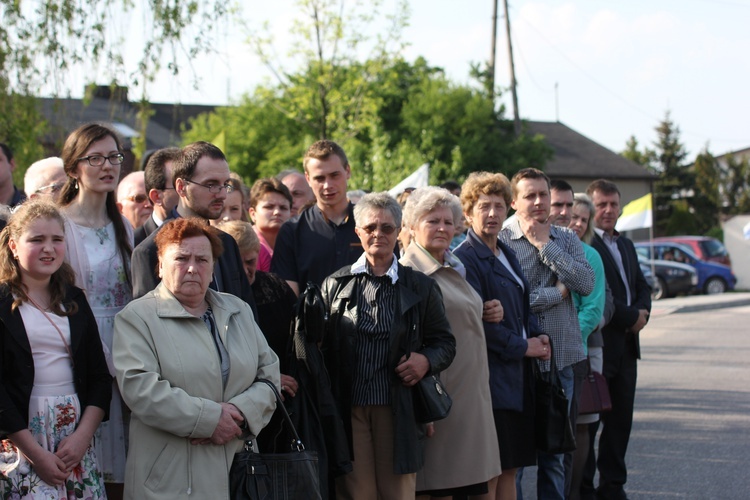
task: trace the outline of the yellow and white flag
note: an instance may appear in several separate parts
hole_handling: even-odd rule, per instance
[[[625,231],[643,228],[651,228],[653,223],[652,196],[650,193],[629,203],[624,207],[616,225],[616,230],[620,232]]]

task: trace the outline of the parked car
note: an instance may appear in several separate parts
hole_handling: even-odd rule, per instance
[[[652,264],[655,272],[654,283],[652,287],[652,299],[657,300],[682,294],[690,294],[694,292],[698,283],[698,274],[694,267],[684,264],[662,260],[650,260],[639,253],[638,257],[641,267],[646,266],[651,272]]]
[[[635,243],[637,253],[648,259],[654,258],[688,264],[696,269],[698,276],[697,289],[706,294],[712,294],[723,293],[728,290],[734,290],[737,280],[730,267],[713,262],[704,261],[698,258],[689,247],[677,243],[665,242],[654,242],[653,246],[648,242]]]
[[[655,238],[654,242],[670,242],[682,244],[691,248],[698,258],[705,261],[715,262],[721,264],[731,267],[731,261],[726,248],[718,239],[704,236],[670,236],[666,237]]]
[[[658,285],[652,272],[650,267],[643,263],[639,257],[639,264],[642,272],[651,290],[652,300]]]

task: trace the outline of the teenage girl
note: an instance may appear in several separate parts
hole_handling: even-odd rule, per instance
[[[75,274],[65,261],[64,219],[54,205],[45,200],[32,200],[21,205],[11,217],[6,228],[0,234],[0,439],[0,498],[106,498],[103,479],[92,444],[94,433],[102,420],[106,420],[111,397],[112,379],[108,370],[94,316],[82,291],[74,286]]]

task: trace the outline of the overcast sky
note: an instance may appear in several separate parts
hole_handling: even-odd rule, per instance
[[[748,95],[750,40],[750,0],[516,0],[509,2],[521,117],[528,120],[560,121],[584,135],[619,153],[631,134],[642,144],[650,145],[656,138],[654,128],[669,109],[692,159],[707,143],[714,154],[750,147],[747,120],[750,115],[750,99]],[[492,0],[411,0],[410,25],[403,34],[409,45],[403,54],[409,61],[421,55],[432,65],[442,67],[453,81],[468,82],[469,63],[488,60],[490,48]],[[245,43],[241,29],[232,28],[218,46],[224,54],[195,62],[204,76],[197,92],[183,79],[160,77],[148,92],[152,102],[227,104],[271,76]],[[291,16],[295,12],[293,0],[267,2],[243,1],[249,25],[255,27],[268,20],[282,53],[291,41]],[[498,18],[497,83],[506,87],[510,83],[503,17]],[[509,92],[502,99],[512,117]],[[385,0],[384,10],[388,10],[391,0]]]

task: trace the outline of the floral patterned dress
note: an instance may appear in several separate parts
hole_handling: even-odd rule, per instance
[[[62,440],[74,432],[82,414],[79,400],[74,388],[72,366],[68,352],[56,330],[40,312],[24,303],[20,309],[26,327],[35,367],[34,385],[29,402],[29,431],[42,448],[54,453]],[[26,457],[7,439],[0,442],[0,495],[4,500],[29,499],[106,499],[103,479],[93,446],[89,446],[81,461],[62,485],[54,486],[44,482],[36,473]],[[67,318],[50,315],[66,337],[66,342],[70,345],[70,330]]]
[[[95,316],[107,360],[110,365],[110,372],[115,373],[111,364],[111,354],[114,326],[114,317],[132,298],[132,290],[127,280],[126,267],[123,263],[115,238],[114,225],[111,223],[102,228],[95,229],[73,224],[78,236],[82,241],[85,248],[90,270],[87,276],[78,277],[84,286],[89,303]],[[124,482],[124,476],[127,444],[126,437],[126,426],[122,398],[115,382],[113,389],[109,421],[102,423],[96,435],[96,448],[106,482]]]

